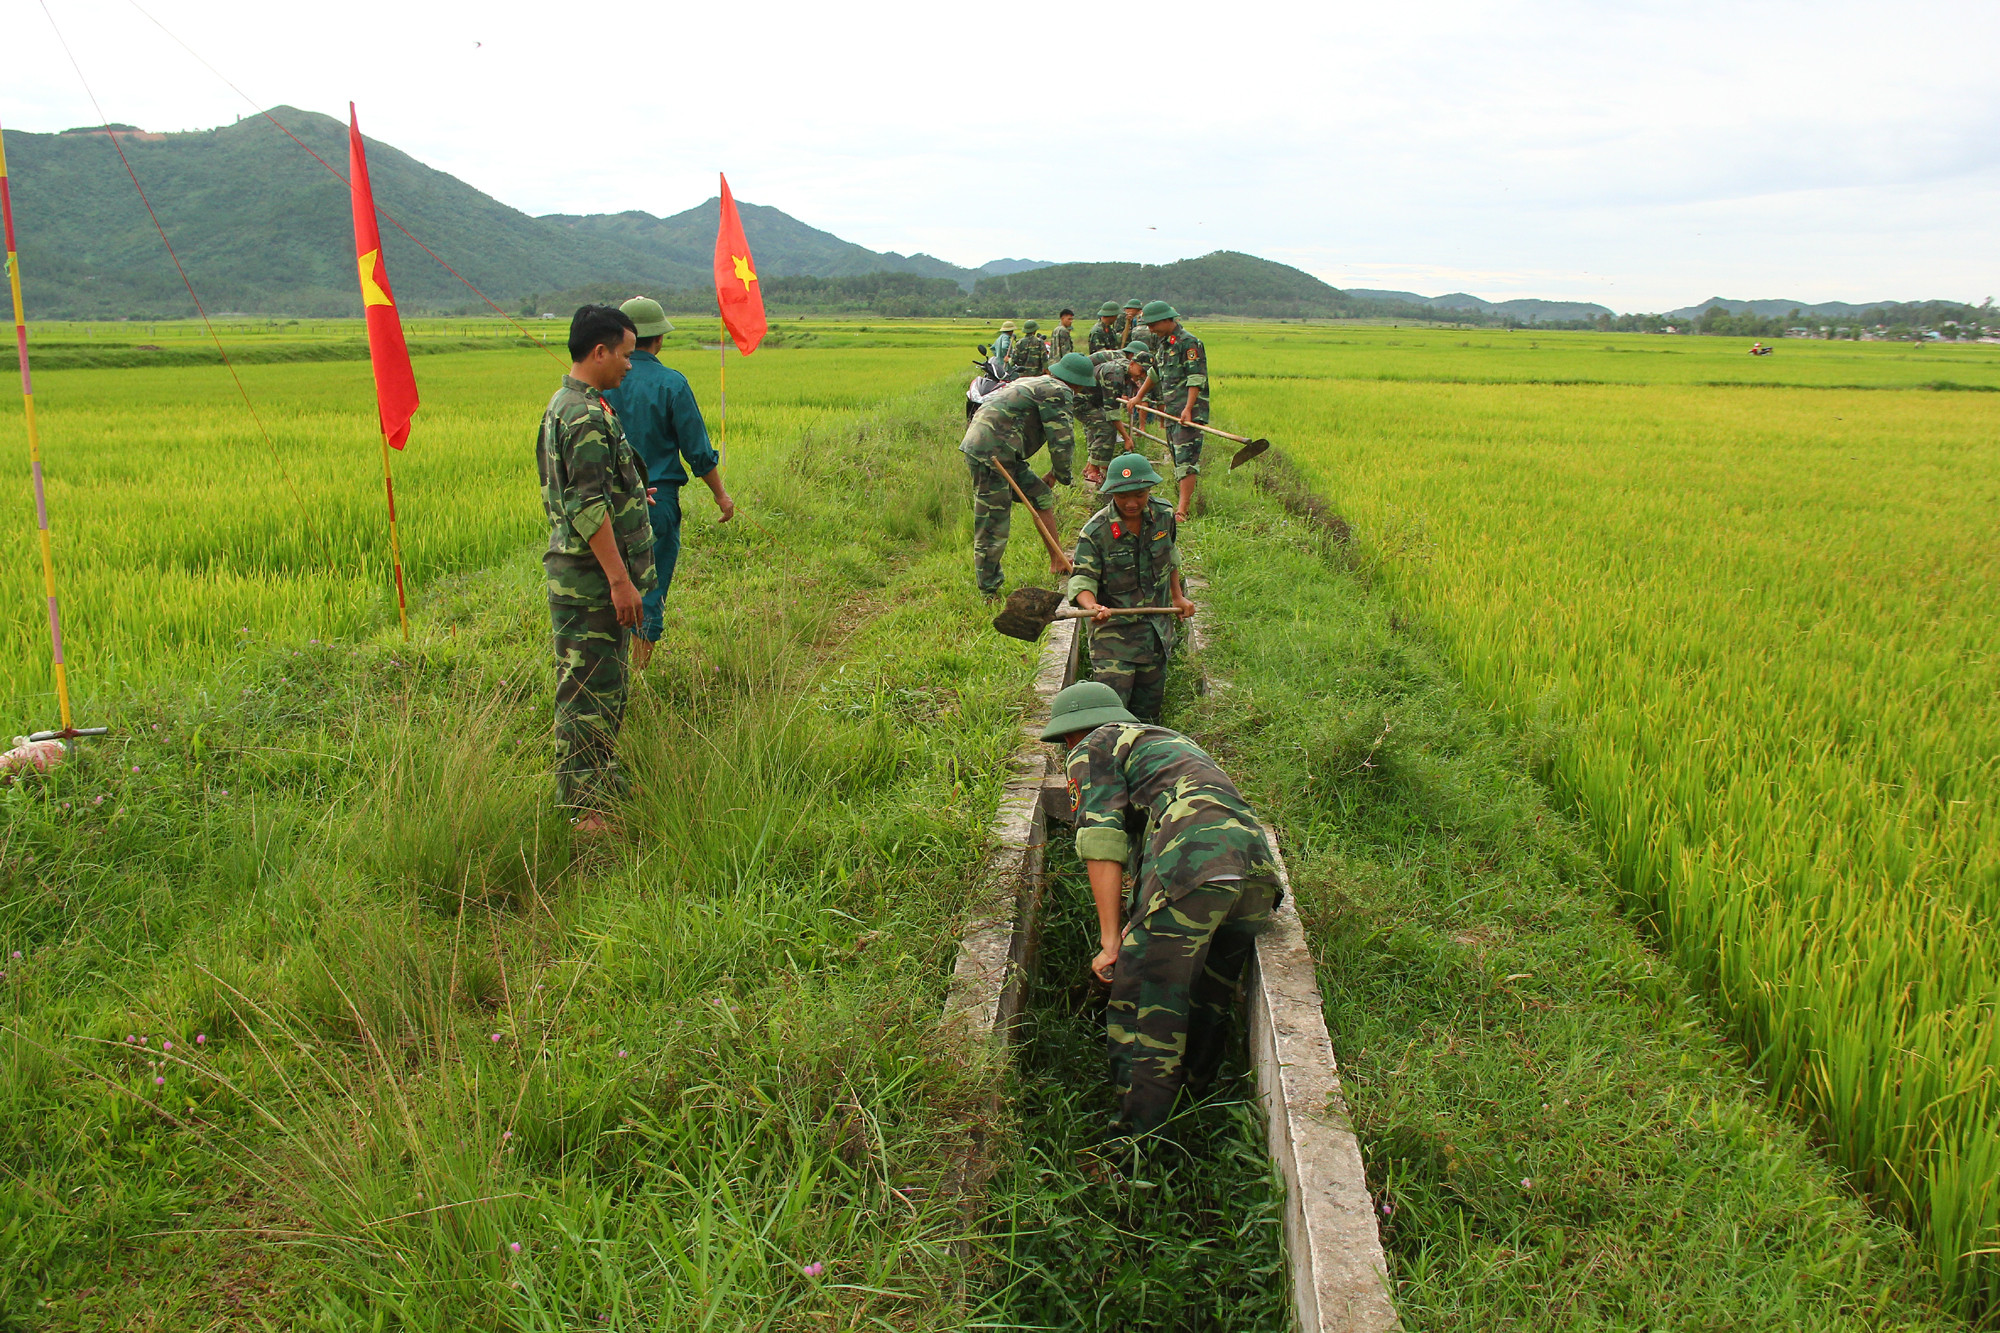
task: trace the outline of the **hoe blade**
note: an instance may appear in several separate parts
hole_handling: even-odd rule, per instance
[[[1060,593],[1044,587],[1024,586],[1010,594],[1003,609],[992,620],[993,627],[1002,634],[1029,642],[1036,642],[1054,618],[1064,599]]]
[[[1247,443],[1233,455],[1230,465],[1231,471],[1265,453],[1271,447],[1269,439],[1259,438]]]

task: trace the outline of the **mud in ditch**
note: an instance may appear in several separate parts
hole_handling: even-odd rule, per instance
[[[1241,1031],[1211,1097],[1171,1126],[1167,1140],[1141,1156],[1112,1148],[1116,1106],[1106,1081],[1103,989],[1086,979],[1096,929],[1087,880],[1066,833],[1058,827],[1049,839],[1041,962],[1022,1025],[1017,1060],[1018,1145],[1012,1165],[993,1183],[1000,1264],[987,1328],[1088,1330],[1143,1329],[1191,1333],[1288,1329],[1291,1321],[1282,1234],[1283,1188],[1271,1161]]]

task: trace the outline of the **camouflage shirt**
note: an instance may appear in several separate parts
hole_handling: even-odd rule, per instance
[[[1093,389],[1077,391],[1076,419],[1085,427],[1088,460],[1102,466],[1119,452],[1116,423],[1124,417],[1124,411],[1116,400],[1130,395],[1137,386],[1129,379],[1130,362],[1119,351],[1105,350],[1090,353],[1096,385]]]
[[[545,410],[537,442],[537,458],[550,536],[544,559],[550,600],[558,604],[599,607],[612,605],[609,581],[588,540],[607,521],[611,523],[629,576],[639,592],[649,591],[657,584],[644,471],[615,414],[596,389],[567,374]]]
[[[1069,599],[1086,590],[1112,608],[1169,604],[1172,570],[1179,565],[1174,506],[1154,497],[1137,525],[1125,521],[1109,503],[1082,526],[1073,554],[1074,570],[1065,589]],[[1174,642],[1175,616],[1119,616],[1089,628],[1093,654],[1106,648],[1119,660],[1139,665],[1165,662]]]
[[[1016,378],[1045,375],[1050,359],[1049,343],[1041,334],[1024,334],[1014,342],[1008,354],[1007,363]]]
[[[1205,346],[1178,321],[1174,328],[1156,344],[1154,377],[1158,380],[1163,408],[1178,416],[1187,406],[1187,390],[1192,387],[1198,390],[1193,416],[1194,421],[1205,423],[1209,421],[1209,393]]]
[[[1157,888],[1172,901],[1217,878],[1276,879],[1276,866],[1264,832],[1253,811],[1215,761],[1187,737],[1166,728],[1132,723],[1110,723],[1091,732],[1068,756],[1065,772],[1076,813],[1076,851],[1081,860],[1127,861],[1131,846],[1127,818],[1140,815],[1151,825],[1140,870],[1138,902],[1148,902]]]
[[[1120,350],[1125,344],[1118,341],[1120,332],[1115,321],[1108,325],[1101,318],[1093,323],[1087,341],[1087,350],[1092,353],[1108,350],[1115,351]]]
[[[974,459],[1001,457],[1003,462],[1030,458],[1046,443],[1049,450],[1051,469],[1059,483],[1072,485],[1073,433],[1076,391],[1062,381],[1046,375],[1011,381],[998,389],[983,402],[969,424],[960,450]]]
[[[1053,334],[1052,357],[1058,358],[1075,350],[1073,328],[1059,324]]]

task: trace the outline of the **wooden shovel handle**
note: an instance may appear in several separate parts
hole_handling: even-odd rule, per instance
[[[1051,558],[1059,563],[1063,573],[1074,572],[1073,560],[1060,547],[1041,522],[1034,506],[1009,470],[1000,464],[997,458],[990,457],[986,460],[1002,475],[1009,487],[1028,510],[1030,519],[1047,548]]]
[[[1071,606],[1060,608],[1054,613],[1056,618],[1082,619],[1093,617],[1100,609],[1108,611],[1112,615],[1168,614],[1177,615],[1177,609],[1171,606],[1161,607],[1115,608],[1087,608]]]
[[[1120,399],[1127,405],[1172,422],[1180,423],[1179,415],[1169,413],[1139,401]],[[1195,429],[1241,444],[1247,444],[1252,442],[1250,438],[1237,435],[1197,422],[1192,424]]]

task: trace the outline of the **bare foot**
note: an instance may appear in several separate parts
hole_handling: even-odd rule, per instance
[[[631,668],[636,671],[646,670],[654,651],[655,645],[653,641],[635,637],[631,651]]]
[[[572,820],[573,831],[579,836],[592,837],[599,836],[613,831],[614,825],[603,815],[591,812]]]

